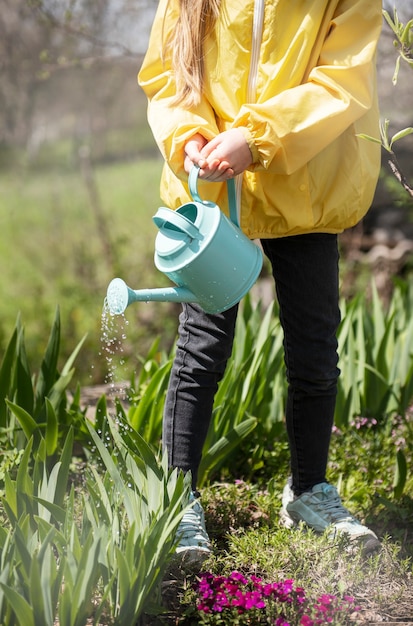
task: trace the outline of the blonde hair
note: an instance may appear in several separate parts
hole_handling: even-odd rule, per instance
[[[212,31],[219,13],[221,0],[179,0],[179,18],[168,42],[166,48],[171,56],[173,69],[175,74],[176,92],[174,103],[190,108],[200,103],[204,79],[204,68],[205,40]]]

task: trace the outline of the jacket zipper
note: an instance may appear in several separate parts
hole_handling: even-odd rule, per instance
[[[253,103],[256,99],[256,90],[258,66],[262,37],[264,16],[265,0],[255,0],[254,8],[253,23],[252,43],[251,58],[248,78],[247,91],[247,101]],[[238,222],[240,225],[241,192],[243,175],[237,176],[236,185],[237,210],[238,216]]]
[[[251,57],[248,81],[247,99],[251,103],[256,101],[256,89],[258,65],[259,60],[263,29],[264,14],[265,0],[255,0],[253,22],[253,29],[252,44]]]

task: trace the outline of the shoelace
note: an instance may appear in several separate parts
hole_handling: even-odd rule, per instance
[[[354,521],[354,519],[346,508],[342,504],[340,498],[332,495],[332,490],[328,488],[324,488],[322,492],[325,499],[318,500],[317,504],[318,508],[324,512],[330,518],[332,522]]]
[[[195,511],[197,510],[193,508],[186,512],[182,520],[179,525],[179,531],[186,535],[190,534],[195,535],[199,534],[203,535],[204,531],[201,520],[199,512]]]

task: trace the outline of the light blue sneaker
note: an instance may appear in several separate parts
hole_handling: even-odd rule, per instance
[[[212,546],[205,527],[205,518],[204,511],[201,504],[195,494],[191,494],[189,502],[193,504],[190,509],[185,513],[177,529],[177,535],[180,539],[176,549],[176,555],[186,564],[194,565],[202,563],[212,552]]]
[[[363,553],[367,555],[378,551],[381,545],[375,533],[367,527],[358,522],[343,505],[335,487],[327,483],[321,483],[316,485],[309,491],[295,497],[289,480],[284,489],[282,498],[281,521],[286,527],[292,527],[302,523],[319,533],[327,530],[333,538],[341,534],[346,534],[351,542],[355,541],[362,545]]]

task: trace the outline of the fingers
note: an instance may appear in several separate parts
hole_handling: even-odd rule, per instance
[[[199,175],[202,180],[208,180],[209,182],[218,183],[223,182],[230,179],[230,178],[234,178],[234,170],[228,166],[226,169],[218,169],[218,167],[215,171],[211,171],[204,169],[200,169]]]
[[[234,175],[234,170],[227,161],[215,159],[211,160],[207,159],[204,163],[199,172],[199,178],[211,182],[221,182],[233,177]]]
[[[185,146],[185,159],[184,163],[185,171],[189,173],[194,164],[198,165],[200,169],[199,174],[199,178],[213,182],[220,182],[225,181],[241,173],[248,168],[252,161],[252,156],[250,150],[242,132],[238,129],[230,129],[219,134],[209,142],[201,135],[195,135],[189,140]]]
[[[211,182],[222,182],[227,180],[235,175],[233,168],[232,169],[227,161],[220,161],[216,159],[210,162],[205,159],[200,158],[198,161],[193,161],[189,156],[185,156],[184,168],[187,173],[189,173],[194,165],[198,165],[200,169],[198,175],[199,178]]]
[[[207,139],[198,133],[185,143],[185,152],[184,165],[185,171],[189,172],[193,165],[196,164],[202,167],[206,159],[201,155],[201,151],[207,143]]]

